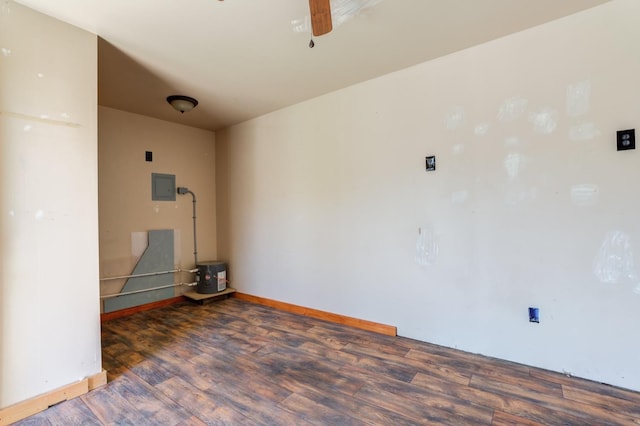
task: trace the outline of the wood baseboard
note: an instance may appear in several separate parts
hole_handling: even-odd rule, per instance
[[[246,301],[301,315],[349,326],[386,335],[393,336],[397,336],[397,327],[346,316],[274,300],[242,293],[235,292],[229,295]],[[163,307],[186,301],[187,299],[184,295],[133,307],[107,313],[101,313],[101,322],[107,321],[128,316],[140,312]]]
[[[158,308],[167,306],[186,301],[186,298],[183,296],[179,296],[170,298],[150,303],[132,307],[116,311],[100,314],[101,322],[103,322],[123,317],[129,316],[135,313]]]
[[[89,377],[88,378],[88,390],[91,391],[107,384],[107,371],[103,369],[101,372]]]
[[[81,380],[78,382],[67,385],[30,399],[12,405],[0,410],[0,426],[9,425],[45,410],[50,407],[61,402],[72,399],[85,394],[90,391],[106,384],[107,380],[106,370],[102,370],[101,372]]]
[[[393,336],[397,336],[397,327],[373,322],[332,313],[305,307],[256,296],[238,292],[234,292],[231,296],[239,299],[258,304],[293,313],[318,319],[349,326],[386,335]]]

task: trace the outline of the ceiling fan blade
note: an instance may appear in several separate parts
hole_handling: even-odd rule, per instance
[[[332,30],[331,9],[330,0],[309,0],[312,30],[314,36],[319,36],[328,33]]]

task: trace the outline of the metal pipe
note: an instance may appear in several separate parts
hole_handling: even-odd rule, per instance
[[[198,265],[197,250],[197,242],[196,221],[196,197],[194,193],[190,191],[191,194],[193,198],[192,202],[193,208],[193,227],[194,249],[194,257],[196,267]]]
[[[198,266],[197,251],[197,244],[196,221],[196,197],[195,193],[190,190],[186,187],[178,187],[177,190],[178,194],[184,194],[188,193],[192,195],[193,211],[193,228],[194,250],[194,255],[195,265]]]
[[[134,294],[157,290],[181,286],[197,286],[197,281],[192,283],[178,283],[174,284],[155,287],[146,289],[136,290],[126,292],[110,294],[100,296],[100,299],[105,299]]]
[[[160,275],[179,272],[185,272],[194,273],[198,271],[198,268],[188,270],[184,269],[176,269],[168,271],[153,272],[127,275],[111,277],[101,278],[100,281],[105,281],[121,279],[127,278],[131,278],[151,276]]]

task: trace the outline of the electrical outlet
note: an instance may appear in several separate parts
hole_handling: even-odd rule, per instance
[[[538,323],[540,322],[539,312],[539,308],[531,307],[528,308],[529,312],[529,322]]]
[[[635,129],[629,129],[627,130],[623,130],[617,131],[617,151],[635,149]]]
[[[436,169],[436,157],[434,156],[428,156],[425,158],[426,164],[426,171],[435,171]]]

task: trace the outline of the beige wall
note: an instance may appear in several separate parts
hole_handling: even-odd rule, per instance
[[[640,253],[639,200],[635,183],[640,181],[640,151],[615,152],[615,131],[640,125],[640,64],[638,56],[640,1],[616,0],[595,9],[364,83],[244,123],[217,133],[219,254],[229,261],[235,288],[251,294],[398,326],[401,335],[640,390],[637,329],[640,319]],[[541,308],[541,324],[528,323],[529,306]],[[437,155],[437,171],[425,172],[427,155]]]
[[[197,195],[197,226],[198,260],[203,261],[216,259],[215,170],[214,133],[105,107],[99,107],[99,185],[100,267],[101,277],[121,276],[131,273],[138,259],[134,249],[136,237],[131,235],[158,229],[174,229],[176,242],[175,263],[176,268],[194,268],[192,204],[192,195],[177,195],[175,202],[151,201],[151,173],[175,174],[177,186],[186,186]],[[111,281],[102,283],[101,294],[118,293],[125,281]],[[175,276],[175,283],[183,279],[193,282],[193,275]],[[145,162],[145,151],[153,151],[153,162]]]
[[[99,307],[97,177],[97,43],[96,36],[11,2],[2,1],[0,10],[0,113],[0,409],[100,372],[101,366]]]

